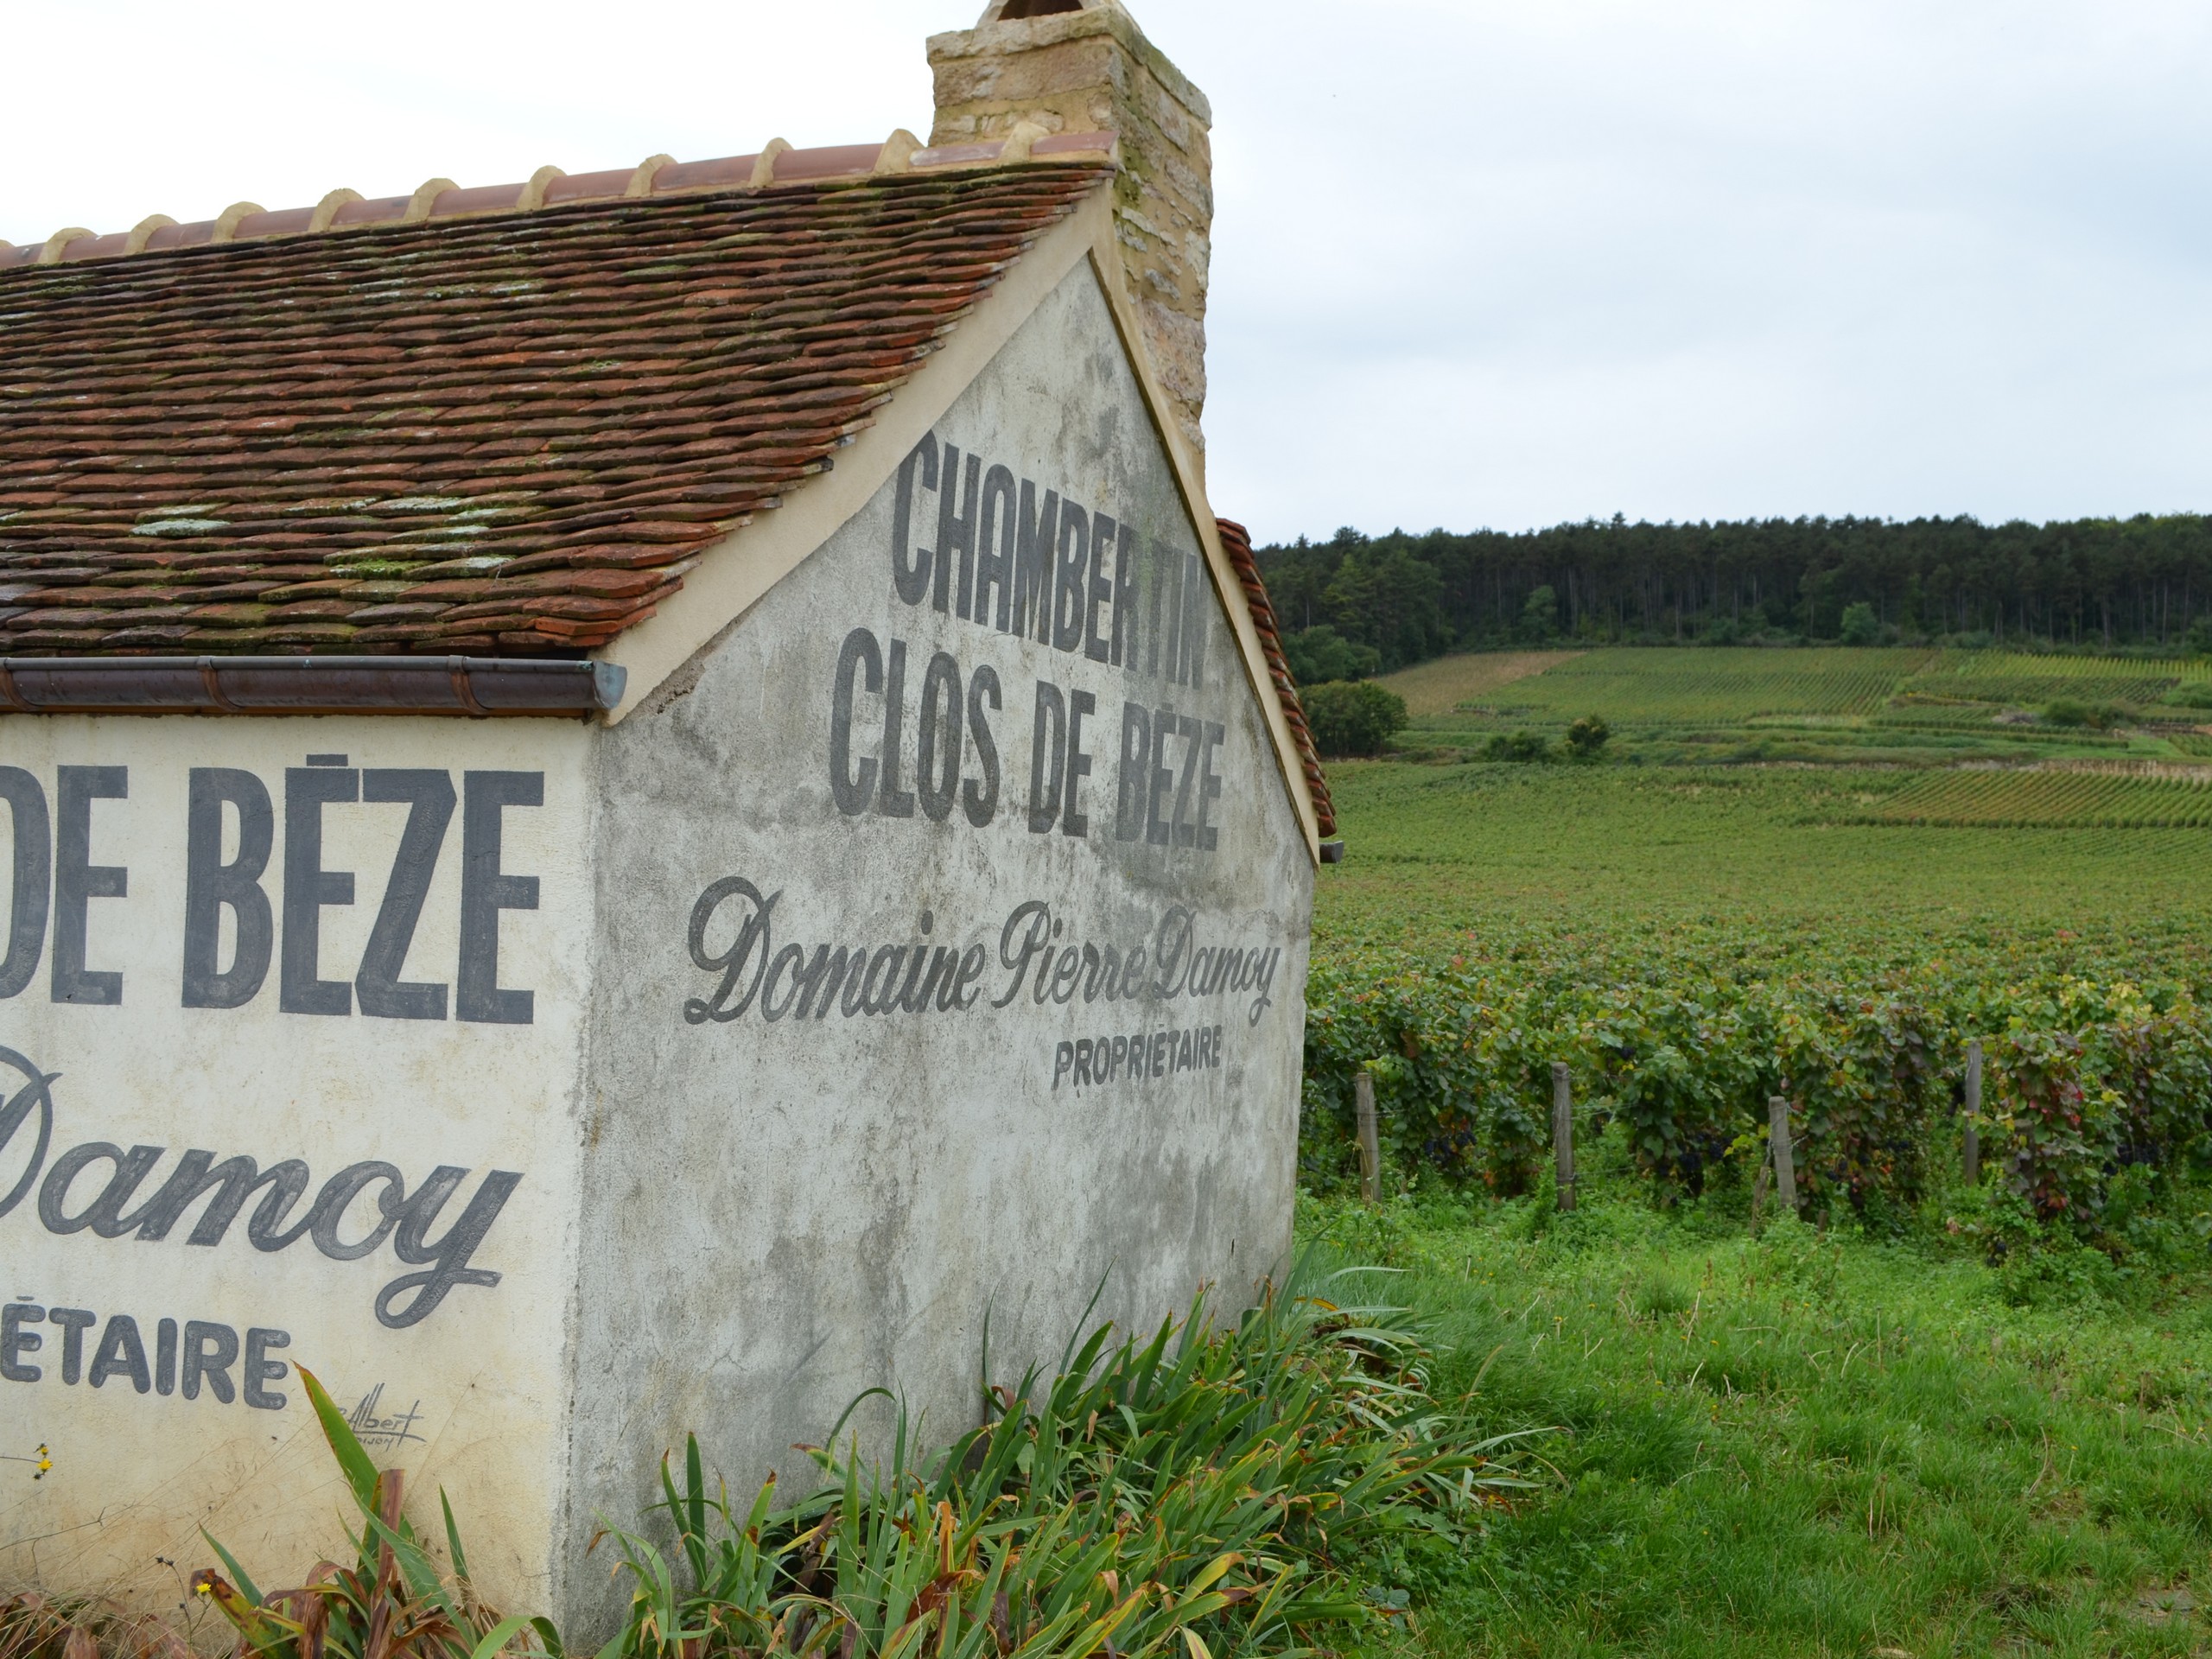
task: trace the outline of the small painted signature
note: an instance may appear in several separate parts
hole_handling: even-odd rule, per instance
[[[422,1415],[418,1398],[404,1411],[385,1412],[382,1403],[385,1385],[380,1382],[363,1396],[347,1416],[346,1422],[362,1445],[390,1448],[410,1442],[420,1443],[425,1438],[413,1430]]]

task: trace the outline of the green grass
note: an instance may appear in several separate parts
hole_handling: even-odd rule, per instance
[[[1409,1555],[1400,1569],[1421,1612],[1401,1650],[1442,1655],[1812,1656],[2172,1655],[2207,1652],[2212,1627],[2189,1609],[2212,1598],[2212,1306],[2202,1273],[2144,1287],[2131,1301],[2091,1299],[2042,1307],[2011,1306],[2001,1276],[1960,1252],[1815,1234],[1797,1223],[1754,1241],[1742,1215],[1693,1206],[1663,1216],[1617,1184],[1568,1219],[1549,1217],[1548,1195],[1510,1205],[1401,1199],[1379,1212],[1306,1201],[1303,1233],[1407,1268],[1397,1293],[1427,1313],[1492,1420],[1556,1422],[1551,1490],[1503,1517],[1472,1552]]]

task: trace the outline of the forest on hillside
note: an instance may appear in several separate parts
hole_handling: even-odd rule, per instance
[[[2212,517],[2173,515],[1986,525],[1974,518],[1802,518],[1684,524],[1592,520],[1530,531],[1366,535],[1347,527],[1326,539],[1259,548],[1257,555],[1301,681],[1357,678],[1459,649],[1560,640],[1614,643],[1944,642],[2105,650],[2212,651]]]

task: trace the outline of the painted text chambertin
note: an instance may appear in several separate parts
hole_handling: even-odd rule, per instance
[[[582,1549],[601,1516],[627,1523],[650,1498],[658,1455],[693,1429],[734,1484],[810,1472],[800,1455],[864,1389],[888,1389],[941,1438],[974,1421],[987,1318],[995,1372],[1056,1355],[1103,1279],[1105,1313],[1152,1322],[1210,1282],[1243,1297],[1287,1249],[1315,832],[1311,796],[1251,617],[1102,263],[1114,250],[1105,180],[1028,251],[824,473],[702,555],[645,617],[592,649],[627,690],[587,718],[463,719],[423,711],[244,712],[252,676],[217,682],[200,712],[0,714],[0,821],[7,905],[0,973],[0,1541],[16,1577],[156,1597],[213,1533],[264,1582],[288,1582],[337,1544],[342,1493],[299,1378],[315,1372],[378,1458],[448,1493],[489,1597],[590,1624],[610,1591]]]

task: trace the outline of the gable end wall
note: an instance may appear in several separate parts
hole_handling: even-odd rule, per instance
[[[1240,1303],[1288,1250],[1312,880],[1309,849],[1178,477],[1091,264],[1077,264],[858,513],[600,747],[599,890],[569,1531],[638,1511],[659,1453],[692,1428],[739,1493],[774,1467],[791,1487],[811,1477],[792,1443],[819,1440],[863,1389],[890,1389],[939,1442],[975,1421],[987,1314],[994,1381],[1056,1357],[1103,1283],[1096,1314],[1149,1326],[1210,1283]],[[1018,592],[1025,517],[1057,501],[1046,640],[976,574],[1004,557]],[[596,1567],[563,1590],[577,1611],[606,1592]],[[892,1421],[878,1402],[854,1420],[874,1437]]]

